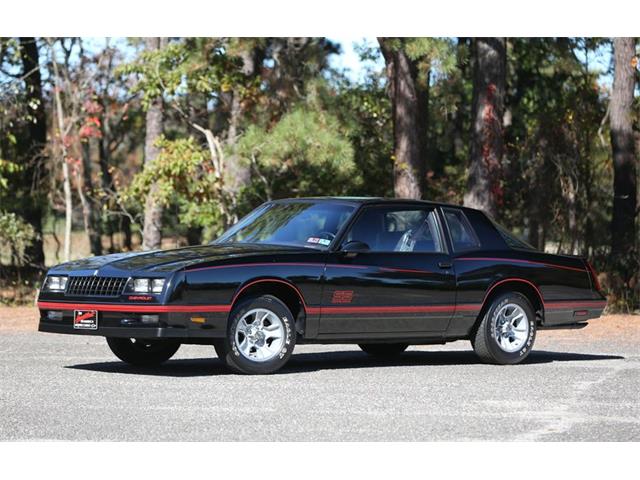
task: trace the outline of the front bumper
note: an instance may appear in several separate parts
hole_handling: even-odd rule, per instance
[[[40,314],[39,331],[44,332],[66,334],[148,339],[169,338],[178,339],[201,338],[222,338],[226,335],[227,313],[221,312],[199,311],[198,306],[180,309],[186,311],[166,311],[166,307],[160,306],[145,305],[144,311],[134,306],[127,311],[127,307],[120,304],[73,304],[73,308],[68,304],[61,303],[39,302]],[[98,325],[96,329],[74,329],[74,309],[81,310],[96,310],[98,314]],[[143,316],[156,315],[159,321],[151,323],[143,323]],[[53,319],[49,318],[48,312],[56,312],[60,319]],[[197,318],[198,322],[193,322]]]
[[[38,331],[42,332],[83,335],[93,335],[109,337],[152,339],[168,338],[175,339],[184,339],[196,336],[186,329],[180,329],[172,327],[100,327],[95,330],[86,330],[74,329],[72,325],[66,325],[58,323],[42,321],[42,319],[39,324]]]

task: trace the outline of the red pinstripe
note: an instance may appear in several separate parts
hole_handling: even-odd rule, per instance
[[[584,300],[582,301],[575,301],[553,302],[548,302],[544,307],[551,309],[565,309],[588,308],[605,308],[607,301],[596,301]]]
[[[416,273],[426,274],[433,273],[427,270],[409,269],[402,268],[382,267],[378,267],[380,270],[385,271],[399,272]]]
[[[279,283],[284,284],[293,289],[298,296],[307,314],[312,314],[379,313],[424,313],[466,311],[480,311],[486,302],[491,292],[498,286],[507,282],[520,282],[528,284],[535,289],[544,308],[553,309],[567,309],[591,307],[596,308],[602,308],[606,305],[606,301],[562,301],[545,303],[541,293],[537,286],[528,280],[514,277],[501,280],[492,285],[486,293],[481,304],[440,305],[418,306],[342,306],[310,307],[306,305],[303,295],[297,287],[289,282],[278,279],[261,279],[250,282],[237,291],[229,305],[152,305],[130,304],[107,304],[52,302],[38,302],[38,307],[44,309],[68,310],[83,309],[91,309],[110,312],[161,313],[168,312],[207,312],[228,313],[241,293],[249,287],[259,283]],[[372,267],[394,271],[405,271],[419,273],[428,273],[427,271],[406,269],[396,269],[385,267]],[[366,266],[338,265],[328,264],[327,267],[357,268],[371,268]],[[239,265],[208,267],[202,269],[235,267]],[[273,266],[272,262],[262,264],[246,264],[241,266],[262,265]],[[323,265],[314,263],[297,263],[294,265]],[[486,257],[481,260],[491,260]],[[473,260],[469,258],[461,260]]]
[[[283,280],[277,279],[270,279],[261,279],[250,282],[245,285],[239,290],[237,291],[232,300],[231,304],[234,305],[236,300],[242,292],[252,285],[260,283],[279,283],[284,284],[290,287],[297,293],[305,311],[306,312],[312,314],[316,314],[320,313],[320,307],[307,307],[302,294],[298,288],[294,285],[289,282]]]
[[[322,307],[322,313],[332,314],[351,313],[411,313],[444,312],[453,312],[455,309],[455,305],[437,305],[435,306],[347,306],[349,307],[340,306]]]
[[[508,262],[521,263],[535,265],[540,265],[554,268],[563,269],[587,273],[587,270],[578,268],[560,265],[534,261],[517,259],[505,258],[481,257],[466,257],[464,258],[458,258],[454,260],[463,261],[501,261]]]
[[[309,266],[333,268],[356,269],[369,269],[369,268],[387,271],[392,271],[416,273],[432,273],[427,270],[411,269],[387,267],[368,265],[327,264],[320,263],[288,262],[261,262],[257,263],[235,264],[204,267],[184,270],[187,272],[194,272],[208,270],[234,268],[259,267],[294,266]]]
[[[493,289],[495,289],[498,285],[509,282],[518,282],[525,283],[529,285],[535,289],[544,308],[545,304],[542,295],[540,291],[536,285],[529,281],[525,279],[514,277],[510,278],[507,278],[499,281],[493,284],[486,293],[483,299],[482,305],[483,307],[485,303]]]
[[[184,270],[187,272],[193,272],[207,270],[232,268],[253,267],[266,266],[270,267],[279,266],[317,266],[321,267],[325,265],[321,263],[287,262],[263,262],[259,263],[233,264],[225,265],[221,265],[205,267]]]
[[[38,307],[42,309],[69,310],[76,310],[89,309],[107,312],[147,313],[184,312],[217,312],[226,313],[230,311],[232,305],[156,305],[124,304],[102,304],[80,303],[54,302],[38,302]]]
[[[65,310],[74,310],[91,309],[99,311],[108,312],[153,313],[178,312],[186,313],[195,312],[229,313],[232,305],[155,305],[121,304],[98,304],[54,302],[38,302],[38,307],[42,309]],[[324,313],[328,314],[363,313],[425,313],[467,311],[480,311],[485,302],[480,304],[442,305],[420,306],[347,306],[309,307],[304,305],[305,311],[309,314],[317,314]],[[550,302],[545,304],[545,309],[605,308],[606,301],[577,301],[575,302]]]

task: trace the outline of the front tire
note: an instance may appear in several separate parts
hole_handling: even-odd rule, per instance
[[[359,347],[366,353],[373,356],[383,358],[388,358],[397,356],[404,352],[408,348],[408,344],[402,343],[373,343],[369,344],[358,344]]]
[[[295,346],[296,336],[293,317],[288,307],[276,297],[269,295],[265,295],[258,297],[250,298],[236,306],[231,313],[227,333],[224,341],[214,345],[218,356],[230,369],[238,373],[249,374],[270,374],[280,369],[289,360]]]
[[[522,362],[530,353],[534,343],[536,334],[536,320],[535,313],[528,299],[518,292],[511,292],[499,296],[493,300],[481,321],[471,340],[474,349],[476,353],[484,363],[499,364],[516,364]]]
[[[180,346],[178,342],[166,339],[154,340],[107,337],[106,340],[111,350],[118,358],[126,363],[137,366],[158,366],[171,358],[176,353]]]

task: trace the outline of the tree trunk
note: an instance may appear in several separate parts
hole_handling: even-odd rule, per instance
[[[241,163],[233,148],[235,146],[239,133],[240,122],[244,111],[240,92],[237,88],[232,94],[229,112],[229,122],[226,143],[232,149],[232,154],[227,157],[227,170],[228,176],[227,180],[230,192],[236,196],[242,187],[248,184],[250,180],[250,166]],[[255,49],[251,46],[240,51],[239,56],[242,60],[242,73],[248,77],[255,76],[257,69],[257,57]]]
[[[609,112],[612,149],[613,153],[614,181],[613,213],[611,226],[612,240],[612,256],[618,260],[627,260],[619,263],[629,265],[631,270],[637,270],[637,265],[633,265],[633,259],[628,257],[634,252],[637,239],[635,221],[637,205],[636,157],[632,125],[633,119],[633,106],[635,82],[635,69],[632,62],[635,56],[635,39],[625,38],[614,38],[615,73]]]
[[[456,89],[456,93],[459,98],[456,103],[456,107],[453,120],[452,151],[455,158],[463,160],[464,156],[463,152],[466,141],[466,134],[464,126],[465,122],[465,115],[468,115],[467,107],[469,103],[465,94],[464,83],[467,78],[468,70],[468,58],[469,54],[468,43],[469,38],[459,37],[456,49],[456,62],[460,77],[459,87]]]
[[[470,162],[467,192],[464,197],[464,205],[480,209],[493,216],[497,214],[497,207],[502,201],[502,190],[499,182],[501,163],[503,152],[503,130],[502,126],[504,107],[506,76],[506,42],[504,38],[478,38],[473,40],[474,73],[473,86],[471,146],[470,151]]]
[[[27,223],[31,224],[37,235],[32,244],[26,249],[25,254],[31,263],[44,267],[45,259],[43,246],[42,227],[43,202],[36,192],[39,190],[38,185],[47,182],[42,182],[42,171],[41,171],[43,152],[47,139],[46,113],[42,90],[41,72],[39,66],[39,55],[36,39],[32,37],[20,37],[20,51],[26,87],[26,103],[34,106],[32,111],[33,119],[28,123],[29,135],[26,152],[27,161],[22,172],[21,186],[23,202],[22,215]]]
[[[385,59],[389,94],[392,105],[392,114],[394,129],[394,192],[396,197],[418,199],[422,197],[425,172],[425,164],[421,156],[419,128],[420,121],[419,116],[420,109],[416,87],[416,80],[412,72],[412,64],[403,49],[391,44],[400,41],[387,38],[379,38],[380,49]]]
[[[143,244],[142,246],[144,250],[151,250],[160,248],[162,236],[162,221],[163,207],[155,198],[158,186],[153,184],[146,199],[145,206],[143,236]],[[163,125],[164,117],[162,96],[159,96],[152,101],[146,114],[145,157],[145,164],[152,162],[157,158],[159,151],[155,144],[158,139],[163,133]],[[167,38],[161,37],[150,37],[145,39],[146,46],[147,50],[158,50],[167,45]]]
[[[542,213],[545,207],[537,196],[537,192],[541,189],[540,182],[540,178],[544,176],[545,172],[545,162],[544,157],[540,163],[535,157],[528,160],[528,163],[532,165],[531,172],[528,176],[530,187],[526,193],[525,198],[525,203],[527,211],[529,232],[528,237],[528,242],[537,249],[544,250],[544,246],[541,240],[541,229],[543,228],[544,220]]]
[[[108,94],[106,87],[100,102],[103,109],[102,116],[102,121],[100,125],[101,133],[101,137],[98,141],[98,161],[100,169],[100,180],[102,191],[113,191],[117,194],[117,188],[114,183],[111,168],[111,149],[112,133],[110,119],[110,100]],[[123,239],[120,248],[129,251],[132,249],[131,240],[131,220],[128,216],[123,216],[117,221],[109,219],[107,223],[107,229],[104,233],[110,235],[111,239],[109,253],[113,253],[116,251],[113,240],[114,236],[114,227],[123,234]],[[111,73],[111,68],[108,69],[109,73]]]
[[[419,71],[416,62],[412,62],[411,65],[412,78],[415,86],[417,106],[417,121],[418,143],[419,153],[418,153],[420,173],[420,195],[424,192],[428,159],[430,158],[429,119],[430,80],[431,74],[430,70],[424,73],[426,78],[424,82],[418,80]],[[430,165],[430,169],[439,171],[438,165]]]
[[[83,166],[82,177],[82,182],[78,181],[77,186],[79,197],[81,201],[84,227],[89,239],[90,250],[93,255],[101,255],[102,251],[101,232],[102,234],[101,222],[98,214],[96,214],[96,207],[92,196],[87,196],[87,191],[93,191],[93,184],[91,176],[91,168],[90,147],[89,138],[82,142],[82,162]]]
[[[66,124],[61,96],[61,87],[60,76],[53,41],[49,40],[55,85],[54,91],[54,95],[57,119],[58,134],[60,145],[62,170],[63,174],[63,187],[65,207],[64,262],[70,261],[73,204],[72,203],[71,184],[68,160],[67,143],[67,136],[69,132],[70,125]]]

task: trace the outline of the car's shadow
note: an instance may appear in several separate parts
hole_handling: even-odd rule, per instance
[[[481,364],[473,351],[408,351],[397,357],[389,359],[381,359],[369,356],[361,351],[342,351],[320,352],[294,354],[286,366],[275,374],[301,373],[325,370],[414,366],[448,366]],[[158,367],[136,367],[117,361],[70,365],[65,368],[111,373],[176,377],[214,376],[231,374],[216,357],[203,359],[182,359],[171,360]],[[525,365],[573,361],[617,360],[625,358],[617,355],[589,354],[563,352],[533,351],[523,363]]]

